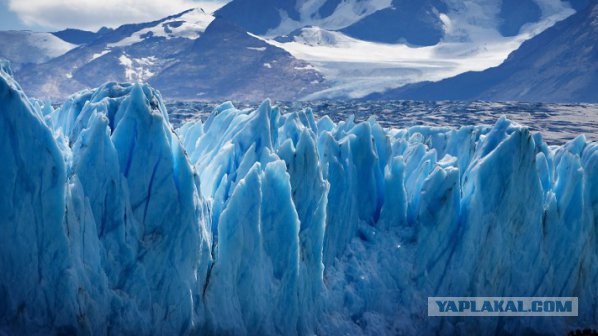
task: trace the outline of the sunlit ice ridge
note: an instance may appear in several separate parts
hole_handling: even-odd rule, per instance
[[[580,136],[562,146],[547,146],[541,135],[503,118],[493,126],[439,127],[383,128],[373,119],[358,124],[352,119],[335,123],[327,117],[316,119],[309,109],[284,113],[266,101],[256,109],[237,110],[230,102],[218,106],[205,122],[193,121],[173,129],[159,92],[146,85],[111,83],[75,94],[58,108],[27,97],[13,78],[7,64],[1,64],[0,81],[0,335],[59,334],[218,335],[455,334],[563,334],[578,328],[598,328],[598,243],[598,144]],[[427,317],[428,296],[579,297],[578,317]]]

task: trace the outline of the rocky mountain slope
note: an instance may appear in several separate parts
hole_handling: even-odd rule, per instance
[[[588,4],[588,0],[474,0],[465,2],[457,0],[283,0],[233,0],[213,14],[198,8],[150,22],[126,24],[115,28],[103,28],[96,32],[68,29],[53,33],[7,32],[0,34],[0,56],[13,62],[16,76],[31,95],[43,98],[62,99],[73,92],[113,81],[143,82],[152,84],[171,100],[206,100],[272,98],[277,100],[298,99],[336,99],[374,97],[372,93],[389,92],[387,97],[392,97],[392,90],[408,84],[442,80],[470,71],[482,71],[499,65],[524,42]],[[43,36],[43,41],[20,37],[15,40],[14,34],[26,36]]]
[[[548,29],[532,39],[522,44],[520,48],[511,54],[500,66],[479,72],[470,72],[434,83],[425,83],[411,85],[381,94],[372,95],[368,98],[429,100],[470,100],[477,99],[499,101],[513,100],[526,101],[571,102],[598,102],[598,3],[581,10],[576,14]]]
[[[267,44],[257,37],[247,33],[231,23],[224,23],[223,19],[216,20],[213,26],[214,16],[199,9],[194,9],[153,22],[125,25],[115,29],[100,30],[78,47],[45,63],[26,67],[16,73],[23,86],[34,96],[60,99],[73,92],[111,81],[126,82],[148,82],[167,93],[169,99],[240,99],[269,96],[275,99],[295,99],[324,88],[324,78],[307,63],[296,59],[280,48]],[[82,34],[71,31],[68,35],[72,38]],[[205,40],[201,38],[205,31],[207,35]]]
[[[148,81],[159,88],[166,97],[178,97],[186,99],[230,99],[250,101],[265,96],[285,100],[299,98],[325,88],[324,77],[309,64],[293,57],[287,52],[250,35],[239,27],[223,19],[216,19],[208,28],[202,37],[196,40],[187,52],[180,54],[172,64]]]

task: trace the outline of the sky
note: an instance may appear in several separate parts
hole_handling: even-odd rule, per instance
[[[103,26],[114,27],[127,23],[144,22],[162,18],[195,7],[200,7],[207,11],[212,11],[223,5],[228,0],[0,0],[0,30],[11,30],[56,31],[68,28],[76,28],[95,31]]]

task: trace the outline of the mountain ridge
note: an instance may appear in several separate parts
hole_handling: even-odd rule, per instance
[[[245,99],[254,95],[276,99],[345,99],[390,96],[394,89],[408,84],[443,79],[470,71],[484,70],[498,65],[524,41],[571,14],[573,8],[583,8],[587,0],[535,0],[490,2],[479,0],[463,3],[456,0],[385,0],[349,1],[327,0],[312,1],[234,0],[212,14],[196,8],[148,22],[126,24],[113,28],[103,28],[95,33],[76,29],[68,29],[46,35],[54,41],[49,46],[69,45],[62,52],[46,56],[44,52],[25,54],[29,44],[25,43],[21,52],[5,57],[14,63],[16,77],[28,91],[41,98],[61,99],[76,91],[97,86],[105,82],[147,82],[168,93],[169,99],[193,100]],[[232,23],[221,27],[218,34],[227,35],[221,29],[230,29],[238,44],[212,40],[210,51],[193,49],[196,39],[201,40],[206,29],[215,20]],[[204,62],[215,68],[207,70],[189,62]],[[183,71],[184,67],[197,69],[195,78]],[[175,74],[167,74],[175,70],[187,82],[181,83]],[[221,46],[231,55],[217,55]],[[463,85],[462,90],[479,90]],[[256,48],[265,52],[268,56],[256,52]],[[195,51],[204,54],[191,57]]]
[[[26,67],[16,73],[24,88],[39,98],[62,99],[74,92],[108,82],[146,82],[154,84],[158,89],[168,93],[170,99],[197,99],[202,100],[247,98],[254,94],[261,97],[269,96],[275,99],[295,99],[324,87],[324,77],[306,62],[294,59],[288,52],[264,42],[258,38],[242,31],[235,24],[219,25],[225,19],[217,19],[200,9],[191,9],[162,19],[144,23],[123,25],[115,29],[106,29],[94,34],[93,38],[66,53],[47,62]],[[219,54],[215,45],[211,58],[216,67],[212,72],[198,72],[184,84],[175,76],[164,74],[169,69],[180,69],[183,63],[197,67],[189,62],[207,60],[192,56],[199,51],[193,46],[215,20],[221,29],[229,29],[232,34],[227,38],[233,38],[227,48],[227,54]],[[273,86],[264,81],[273,75],[265,76],[263,71],[257,72],[247,66],[260,63],[272,66],[278,84]],[[205,83],[230,82],[234,79],[237,83],[236,88],[243,88],[244,92],[233,92],[222,83],[217,89],[207,90]],[[252,45],[264,51],[263,55],[242,47],[234,48],[234,43]],[[239,63],[240,58],[246,61],[245,67],[237,67],[242,73],[236,73],[226,70]],[[230,65],[218,61],[217,57],[229,57]],[[258,63],[267,53],[266,61]],[[186,86],[185,90],[174,90]]]
[[[505,101],[510,100],[556,102],[598,102],[598,18],[598,3],[586,8],[522,44],[520,48],[510,54],[501,65],[479,72],[469,72],[436,82],[417,83],[382,93],[370,95],[365,99],[404,99],[427,100],[478,100]]]

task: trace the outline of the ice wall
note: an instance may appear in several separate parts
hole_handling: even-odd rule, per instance
[[[598,259],[598,147],[581,136],[561,147],[548,147],[539,136],[503,118],[492,127],[384,129],[373,119],[358,124],[352,119],[336,124],[326,117],[316,120],[310,110],[283,113],[266,101],[255,110],[237,110],[230,102],[217,107],[205,123],[196,120],[173,131],[159,93],[148,86],[112,83],[74,95],[58,109],[26,97],[3,63],[0,81],[0,334],[262,334],[450,334],[534,332],[560,335],[578,327],[598,327]],[[579,318],[427,318],[427,296],[577,296],[580,300]]]
[[[209,217],[203,213],[208,210],[199,196],[197,178],[167,120],[165,110],[157,93],[147,86],[111,84],[75,95],[59,109],[45,116],[31,104],[7,72],[0,75],[2,156],[0,184],[2,191],[1,213],[0,276],[0,329],[16,334],[55,332],[104,334],[111,333],[171,334],[205,325],[203,307],[199,301],[210,261]]]

